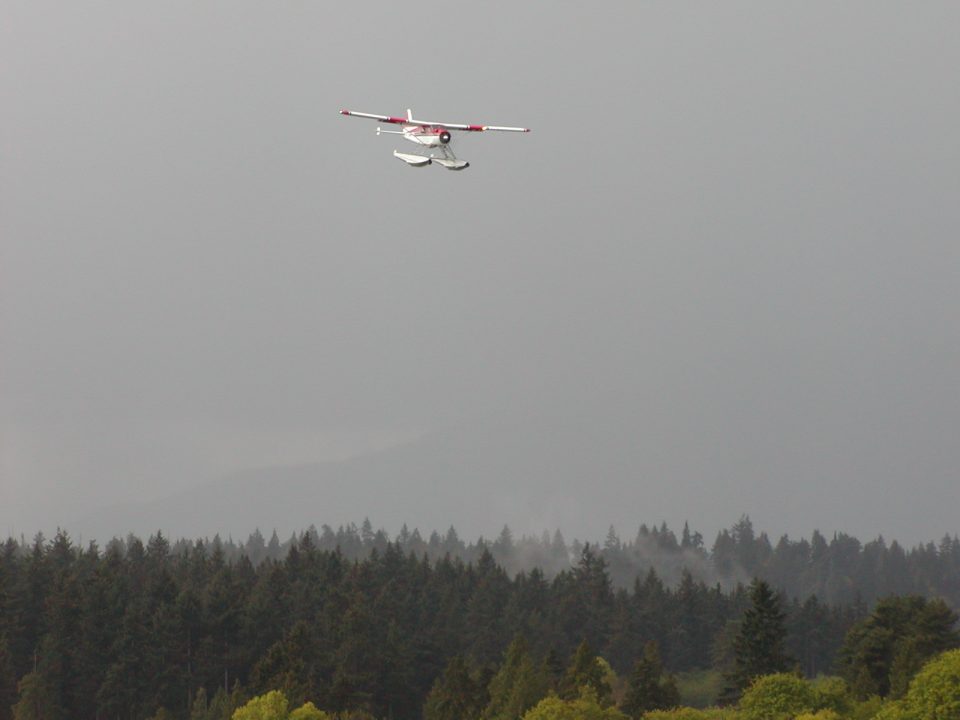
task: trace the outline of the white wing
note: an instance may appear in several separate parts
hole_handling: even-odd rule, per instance
[[[339,112],[344,115],[367,118],[386,123],[415,125],[425,127],[439,127],[451,130],[475,132],[490,131],[517,132],[530,132],[530,128],[498,126],[440,122],[417,120],[412,118],[412,113],[408,112],[408,117],[396,117],[359,112],[344,109]]]
[[[436,127],[442,127],[451,130],[468,131],[472,132],[491,131],[520,132],[530,132],[529,128],[498,126],[471,124],[452,123],[429,121],[413,120],[413,124]]]
[[[343,115],[367,118],[377,120],[381,122],[397,124],[407,124],[411,121],[408,118],[396,117],[359,112],[344,109],[339,112]]]

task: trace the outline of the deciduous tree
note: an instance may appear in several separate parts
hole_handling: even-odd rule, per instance
[[[789,720],[802,712],[811,712],[817,710],[817,695],[808,681],[791,673],[778,673],[757,677],[745,691],[739,705],[746,720]]]
[[[589,687],[584,687],[583,692],[578,698],[571,700],[564,700],[552,695],[542,700],[523,716],[523,720],[629,720],[625,715],[614,707],[604,707]]]
[[[950,720],[960,717],[960,649],[943,653],[927,663],[913,679],[910,685],[904,701],[905,709],[917,720]]]

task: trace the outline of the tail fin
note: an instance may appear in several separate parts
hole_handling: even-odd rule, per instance
[[[408,108],[407,111],[407,117],[408,121],[412,122],[413,120],[412,114],[412,110]]]

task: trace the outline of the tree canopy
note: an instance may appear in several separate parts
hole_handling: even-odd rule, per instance
[[[586,686],[604,710],[618,703],[633,714],[672,702],[672,674],[717,671],[738,653],[745,678],[783,668],[775,658],[796,657],[799,668],[810,676],[830,670],[841,638],[868,615],[866,602],[832,605],[813,597],[789,599],[772,586],[707,583],[698,575],[716,560],[719,568],[753,562],[770,569],[778,554],[764,551],[763,539],[744,518],[709,551],[688,527],[679,540],[666,526],[640,529],[635,540],[621,540],[612,529],[603,545],[566,543],[560,534],[534,539],[517,537],[505,529],[495,541],[466,545],[452,529],[444,536],[405,531],[394,542],[368,524],[359,529],[305,531],[285,543],[253,537],[243,548],[227,540],[169,542],[161,533],[80,547],[61,531],[51,541],[38,534],[32,543],[10,540],[0,546],[0,718],[146,717],[185,720],[226,720],[251,699],[279,690],[296,713],[309,702],[340,718],[424,717],[428,720],[516,720],[553,692],[564,702],[578,702]],[[926,659],[955,643],[954,616],[944,603],[926,601],[922,611],[908,623],[865,623],[849,636],[849,647],[885,648],[878,627],[910,627],[907,640],[892,644],[884,674],[892,695],[903,691]],[[696,569],[658,572],[637,548],[657,548],[664,558],[710,561]],[[875,653],[850,651],[844,666],[850,677],[872,678]],[[549,557],[542,568],[525,569],[517,558],[528,549],[532,558]],[[799,555],[807,560],[832,552],[825,539]],[[954,544],[938,545],[938,564],[947,562]],[[877,613],[888,620],[909,614],[880,606]],[[855,558],[856,545],[836,539]]]
[[[750,685],[757,677],[782,672],[788,669],[791,661],[786,653],[786,613],[782,607],[781,599],[765,581],[755,579],[749,590],[750,606],[744,611],[739,631],[734,641],[735,661],[735,670],[727,676],[731,684],[731,694],[736,695]]]
[[[643,655],[635,664],[629,679],[629,683],[622,709],[628,715],[639,720],[647,711],[673,708],[680,704],[680,696],[673,676],[664,676],[664,671],[657,644],[652,640],[646,644]]]
[[[960,650],[951,650],[942,654],[927,663],[911,681],[904,702],[905,709],[916,720],[948,720],[960,718]]]
[[[628,720],[627,716],[620,711],[613,707],[604,707],[599,701],[592,689],[588,686],[583,686],[581,695],[575,699],[565,700],[553,695],[542,700],[523,716],[523,720]]]
[[[942,600],[928,600],[920,596],[884,597],[869,615],[850,629],[840,651],[840,670],[858,696],[864,698],[872,695],[901,697],[906,691],[911,678],[927,660],[943,651],[960,646],[960,637],[956,628],[957,616]]]

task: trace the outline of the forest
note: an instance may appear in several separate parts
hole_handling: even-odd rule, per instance
[[[404,530],[394,539],[370,526],[310,529],[283,541],[256,532],[244,543],[215,539],[171,542],[161,534],[79,546],[64,532],[27,542],[10,538],[0,548],[0,718],[146,718],[158,716],[196,720],[227,718],[244,704],[277,690],[292,704],[307,703],[345,717],[513,720],[549,696],[564,702],[585,702],[580,691],[589,684],[599,707],[616,707],[634,717],[679,703],[736,703],[756,676],[789,671],[796,678],[841,675],[856,698],[905,697],[911,679],[932,656],[956,646],[960,544],[955,537],[907,551],[881,539],[863,545],[847,535],[772,543],[744,517],[707,549],[700,535],[684,528],[679,539],[665,526],[640,529],[635,539],[623,543],[612,529],[603,544],[566,543],[561,535],[515,539],[506,527],[494,541],[463,542],[452,527],[444,536]],[[522,693],[516,687],[523,667],[532,684]]]
[[[720,531],[708,548],[701,533],[691,530],[686,523],[679,535],[663,523],[658,526],[641,525],[632,539],[622,540],[612,526],[602,543],[594,543],[594,549],[605,559],[614,587],[629,588],[652,568],[667,586],[675,587],[687,571],[697,580],[729,590],[756,577],[765,579],[789,597],[804,599],[812,595],[833,606],[873,601],[889,594],[915,594],[944,597],[955,607],[960,607],[960,539],[946,533],[938,543],[929,542],[907,550],[895,540],[888,544],[882,537],[863,543],[850,535],[835,532],[829,540],[816,529],[809,539],[792,540],[784,534],[774,544],[764,532],[756,532],[749,517],[744,516],[729,528]],[[522,570],[540,569],[549,578],[566,569],[579,557],[585,544],[577,539],[567,543],[560,531],[516,538],[507,526],[495,539],[464,542],[452,526],[443,535],[433,530],[425,539],[418,530],[409,531],[405,525],[392,540],[404,554],[425,555],[434,561],[446,556],[474,563],[487,551],[512,576]],[[375,530],[368,519],[358,527],[354,523],[334,530],[326,525],[306,530],[319,550],[338,550],[348,559],[365,559],[373,549],[383,552],[391,539],[384,530]],[[267,557],[279,561],[299,538],[298,534],[282,542],[274,532],[268,542],[257,529],[242,544],[228,540],[220,544],[230,560],[246,554],[255,565]],[[181,550],[185,540],[175,544],[175,550]]]

